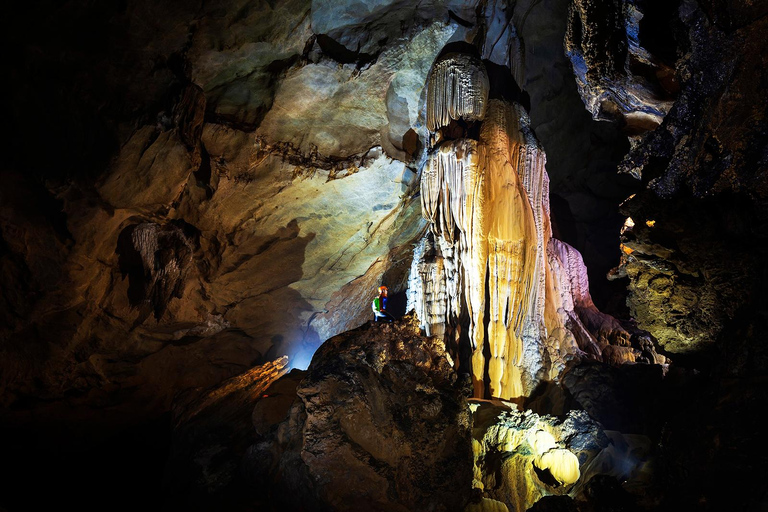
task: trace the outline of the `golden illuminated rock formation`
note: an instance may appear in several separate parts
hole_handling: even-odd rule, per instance
[[[603,345],[629,336],[614,319],[597,311],[589,296],[586,269],[577,250],[552,238],[549,208],[549,179],[545,169],[546,155],[530,128],[529,116],[520,105],[499,99],[488,100],[488,79],[479,59],[450,53],[436,62],[428,78],[427,123],[434,146],[428,154],[421,176],[422,215],[430,222],[430,233],[416,252],[412,274],[411,301],[427,334],[445,337],[448,346],[458,353],[462,343],[470,344],[471,356],[462,362],[471,365],[475,397],[491,396],[508,399],[528,395],[541,380],[556,379],[569,357],[601,357],[600,343],[584,324],[600,332]],[[612,351],[618,362],[633,360],[631,349]],[[472,124],[481,120],[478,141],[470,137]]]
[[[579,459],[590,463],[603,453],[608,442],[597,425],[582,412],[571,413],[562,421],[549,416],[540,416],[530,411],[520,412],[511,404],[498,401],[472,400],[469,404],[473,414],[473,439],[474,469],[473,487],[484,492],[484,496],[488,499],[503,503],[511,510],[527,510],[543,496],[569,493],[581,476]],[[465,510],[494,510],[481,508]]]

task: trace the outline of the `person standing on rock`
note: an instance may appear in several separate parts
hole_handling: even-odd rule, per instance
[[[376,322],[381,321],[391,322],[395,319],[387,312],[387,299],[388,291],[387,287],[382,285],[378,289],[379,294],[372,302],[372,308]]]

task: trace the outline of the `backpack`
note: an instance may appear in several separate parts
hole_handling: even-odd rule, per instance
[[[381,300],[378,296],[373,300],[372,304],[372,308],[374,312],[380,312],[381,310]]]

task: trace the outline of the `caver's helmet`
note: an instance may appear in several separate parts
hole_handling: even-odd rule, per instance
[[[378,289],[378,291],[380,294],[387,291],[387,287],[382,285]]]

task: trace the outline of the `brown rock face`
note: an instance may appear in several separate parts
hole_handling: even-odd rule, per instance
[[[671,106],[679,87],[674,75],[675,37],[664,33],[676,29],[673,6],[661,7],[651,2],[638,2],[607,0],[576,0],[571,3],[565,47],[573,66],[582,99],[594,118],[617,121],[629,135],[639,135],[659,125]]]
[[[379,510],[384,511],[433,510],[438,511],[461,510],[468,499],[472,480],[471,420],[466,398],[470,390],[458,384],[442,343],[415,334],[412,325],[398,324],[371,324],[335,337],[325,343],[314,356],[306,377],[297,390],[298,398],[287,419],[262,442],[252,447],[247,463],[272,500],[295,508],[303,505],[312,510]]]
[[[737,496],[725,490],[737,484],[736,474],[750,472],[758,479],[766,478],[762,464],[753,464],[750,446],[758,445],[757,412],[766,408],[764,389],[768,359],[765,329],[759,328],[768,315],[763,298],[768,281],[765,269],[768,201],[766,145],[768,97],[760,84],[766,83],[765,2],[683,2],[669,4],[669,21],[679,27],[672,34],[678,51],[672,56],[680,92],[660,126],[636,141],[620,168],[640,179],[645,189],[621,205],[623,213],[632,219],[623,235],[623,263],[615,275],[629,276],[629,306],[640,327],[650,330],[676,364],[697,368],[695,380],[679,388],[684,391],[665,414],[658,471],[661,490],[656,505],[661,510],[709,508],[716,509],[744,509],[765,507],[765,494]],[[574,369],[570,377],[603,380],[608,376],[587,367]],[[600,403],[585,386],[570,387],[587,402]],[[586,2],[594,7],[606,3]],[[646,28],[654,27],[649,19]]]

